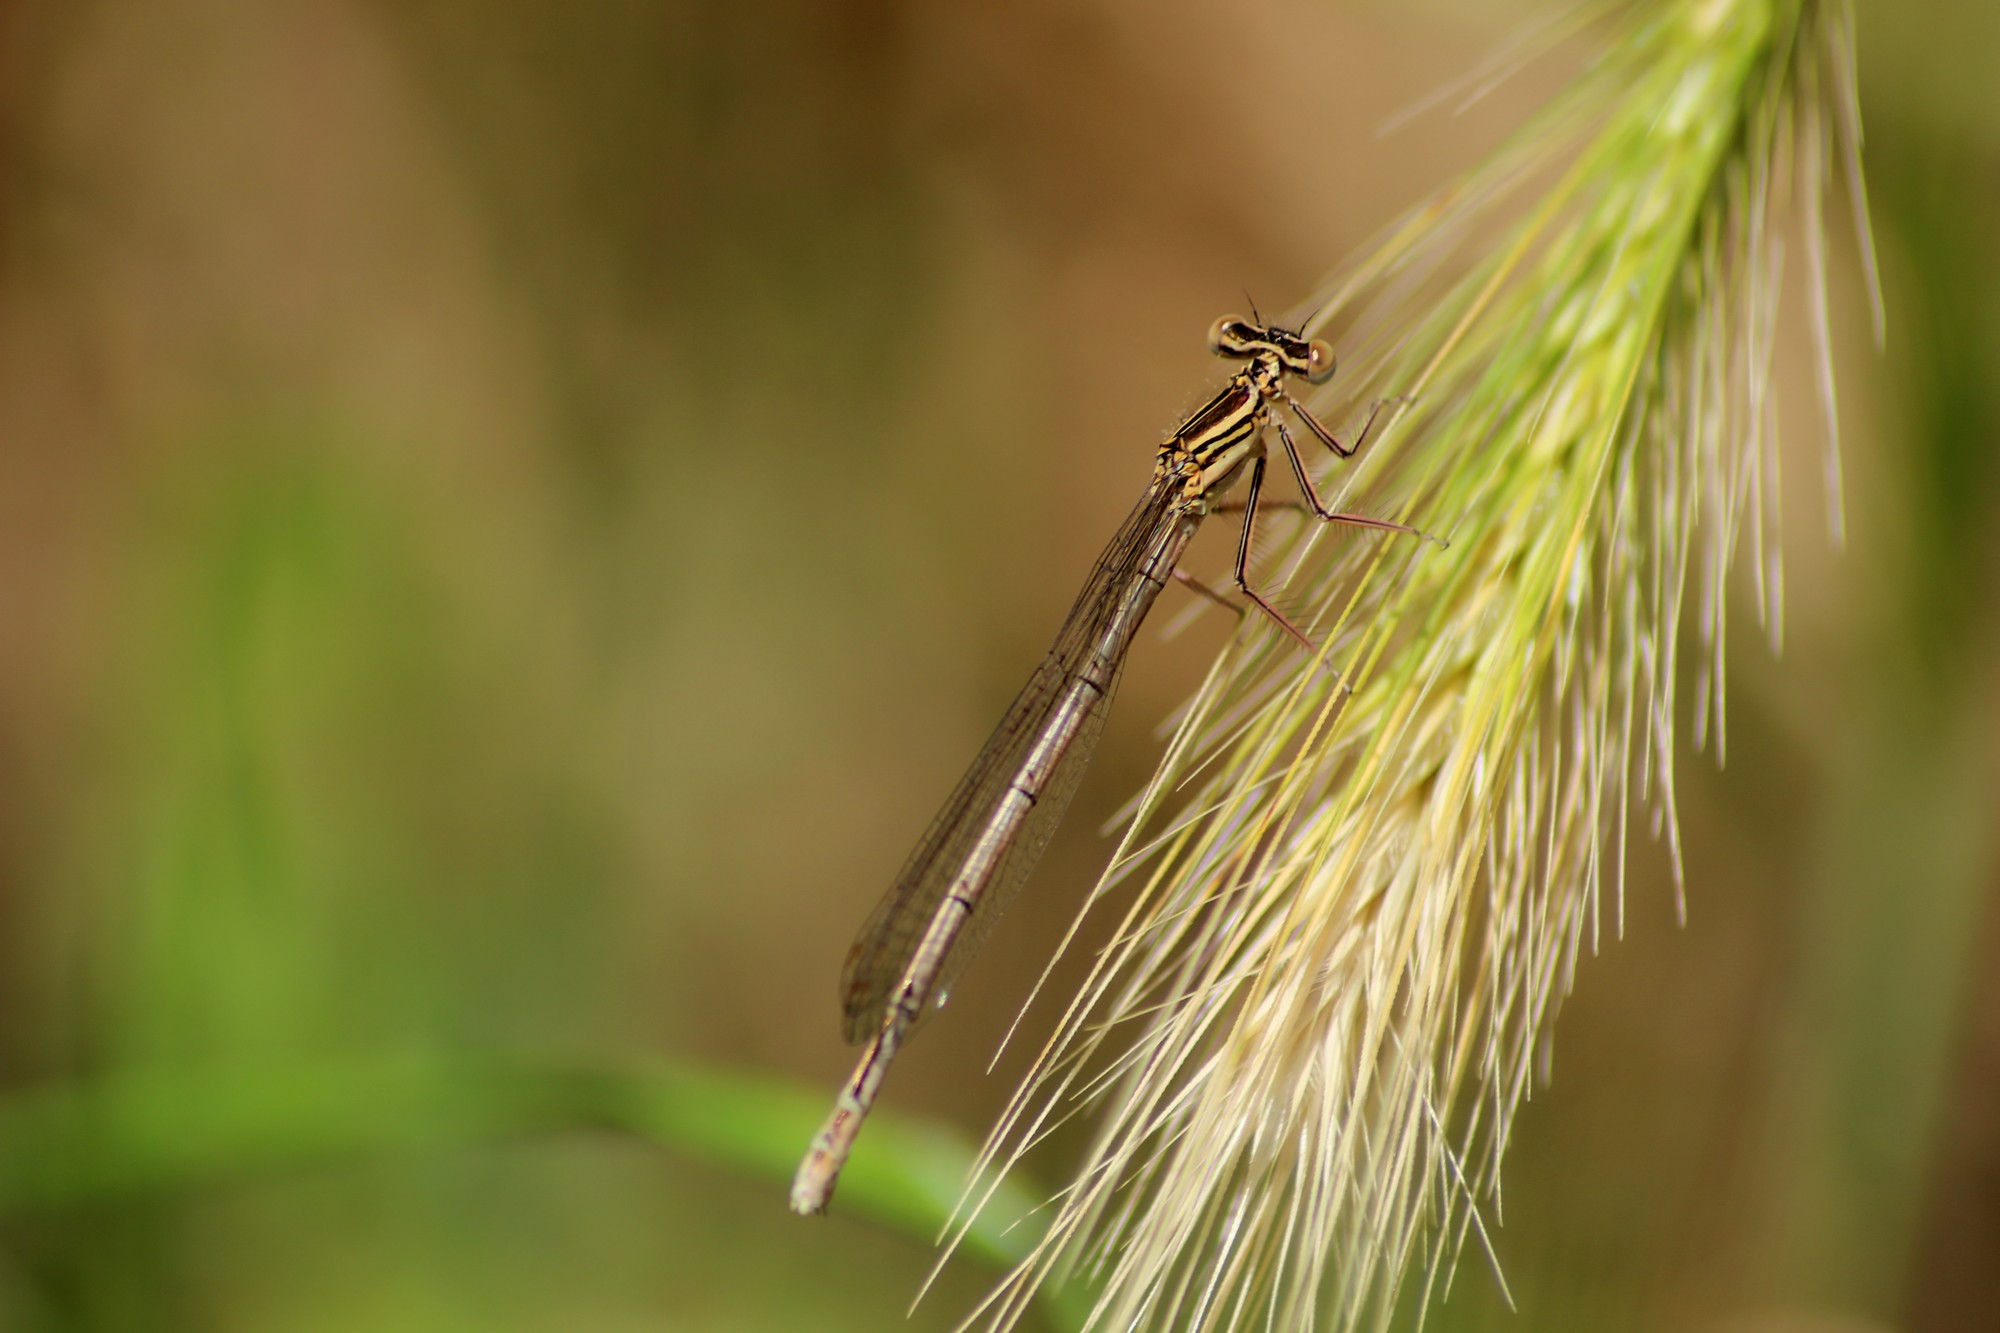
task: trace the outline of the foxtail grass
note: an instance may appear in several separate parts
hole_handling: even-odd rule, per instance
[[[1097,1131],[1042,1240],[974,1318],[1009,1327],[1043,1284],[1080,1280],[1093,1293],[1092,1326],[1110,1329],[1381,1328],[1404,1298],[1434,1295],[1486,1221],[1512,1129],[1581,952],[1621,925],[1628,840],[1649,831],[1668,845],[1681,883],[1673,775],[1685,715],[1696,743],[1722,753],[1726,594],[1733,557],[1744,555],[1758,614],[1776,644],[1782,623],[1777,424],[1771,369],[1784,267],[1800,251],[1829,443],[1825,471],[1835,533],[1840,505],[1825,292],[1824,199],[1844,166],[1864,248],[1850,22],[1845,4],[1792,0],[1675,0],[1614,21],[1593,68],[1481,168],[1418,208],[1313,299],[1309,332],[1335,340],[1343,372],[1311,406],[1327,420],[1353,422],[1379,401],[1383,416],[1361,462],[1325,474],[1363,504],[1449,540],[1448,548],[1294,521],[1264,557],[1321,646],[1320,670],[1255,622],[1232,640],[1187,708],[1095,902],[1118,884],[1130,906],[987,1148],[986,1167],[999,1176],[1061,1119],[1088,1113]],[[1676,661],[1690,616],[1700,661]]]

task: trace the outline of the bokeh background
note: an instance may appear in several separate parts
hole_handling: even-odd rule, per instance
[[[1145,482],[1154,443],[1215,380],[1201,334],[1246,291],[1279,310],[1397,213],[1501,139],[1588,55],[1562,46],[1471,106],[1384,124],[1546,16],[1527,4],[786,1],[744,8],[666,0],[15,0],[0,7],[0,1261],[0,1328],[40,1330],[754,1330],[895,1328],[932,1258],[924,1238],[848,1216],[791,1218],[780,1178],[638,1136],[574,1131],[486,1133],[340,1074],[448,1054],[699,1069],[830,1094],[849,1061],[836,1036],[834,979],[848,937],[1051,634],[1092,555]],[[1785,647],[1777,657],[1737,599],[1726,766],[1690,753],[1683,766],[1687,925],[1659,846],[1636,851],[1625,932],[1584,962],[1512,1160],[1491,1263],[1469,1252],[1434,1328],[1991,1329],[2000,1302],[2000,681],[1995,658],[2000,539],[2000,12],[1984,0],[1865,0],[1858,53],[1890,339],[1874,349],[1853,229],[1834,223],[1832,299],[1849,488],[1845,547],[1827,537],[1810,360],[1800,339],[1781,353],[1790,499]],[[1080,802],[1018,910],[889,1085],[892,1105],[977,1139],[1012,1085],[1022,1051],[985,1065],[1108,848],[1100,828],[1150,771],[1164,718],[1232,626],[1214,612],[1145,639]],[[950,1328],[991,1277],[973,1260],[954,1266],[907,1326]]]

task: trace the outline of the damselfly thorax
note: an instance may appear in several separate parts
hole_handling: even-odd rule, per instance
[[[1323,502],[1278,409],[1283,408],[1338,457],[1351,457],[1368,436],[1374,411],[1353,446],[1344,445],[1288,392],[1290,378],[1321,384],[1336,370],[1331,346],[1278,327],[1227,316],[1210,328],[1211,349],[1240,364],[1226,385],[1161,445],[1151,485],[1098,560],[1050,650],[920,840],[898,877],[857,934],[842,976],[843,1031],[864,1053],[796,1174],[790,1203],[800,1213],[822,1212],[889,1065],[902,1044],[943,1004],[949,990],[1034,865],[1064,812],[1099,735],[1129,647],[1148,610],[1171,578],[1234,606],[1178,569],[1178,562],[1205,516],[1236,504],[1222,498],[1240,479],[1246,483],[1233,583],[1255,608],[1308,649],[1310,638],[1248,583],[1247,563],[1265,475],[1267,434],[1274,426],[1304,499],[1321,520],[1400,532],[1414,531],[1391,521],[1331,510]]]
[[[1266,328],[1227,316],[1211,327],[1210,344],[1221,355],[1245,359],[1247,363],[1211,401],[1193,414],[1162,444],[1159,463],[1161,473],[1181,480],[1187,503],[1204,505],[1224,492],[1238,479],[1245,464],[1264,457],[1264,439],[1274,403],[1287,396],[1284,386],[1286,374],[1295,374],[1312,384],[1326,381],[1336,368],[1333,350],[1322,340],[1306,341],[1281,329]]]

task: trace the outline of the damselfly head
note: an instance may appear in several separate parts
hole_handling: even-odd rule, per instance
[[[1314,384],[1325,382],[1335,373],[1336,361],[1332,346],[1323,340],[1307,340],[1298,334],[1273,326],[1265,326],[1231,315],[1217,320],[1209,332],[1210,347],[1217,355],[1237,359],[1249,359],[1264,353],[1276,357],[1286,371]]]

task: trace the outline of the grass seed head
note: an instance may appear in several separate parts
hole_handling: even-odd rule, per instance
[[[1334,671],[1301,668],[1293,647],[1254,622],[1226,650],[1185,715],[1107,878],[1134,882],[1130,909],[989,1146],[989,1164],[1002,1170],[1059,1118],[1089,1106],[1100,1127],[1039,1248],[994,1294],[982,1317],[1007,1326],[1040,1284],[1060,1276],[1090,1283],[1100,1328],[1380,1327],[1409,1281],[1441,1284],[1489,1205],[1513,1121],[1580,953],[1622,909],[1621,865],[1635,813],[1674,846],[1676,634],[1691,610],[1701,638],[1694,739],[1721,742],[1724,579],[1734,554],[1748,550],[1757,606],[1775,636],[1781,618],[1772,337],[1788,227],[1804,232],[1809,288],[1824,283],[1820,203],[1835,155],[1856,153],[1850,26],[1844,4],[1790,0],[1692,0],[1649,7],[1618,30],[1592,71],[1478,171],[1424,203],[1314,299],[1312,329],[1341,347],[1342,374],[1311,401],[1326,420],[1347,421],[1390,399],[1364,457],[1326,476],[1353,496],[1400,498],[1396,516],[1450,540],[1448,549],[1298,523],[1271,555]],[[1824,299],[1810,300],[1825,358]]]

